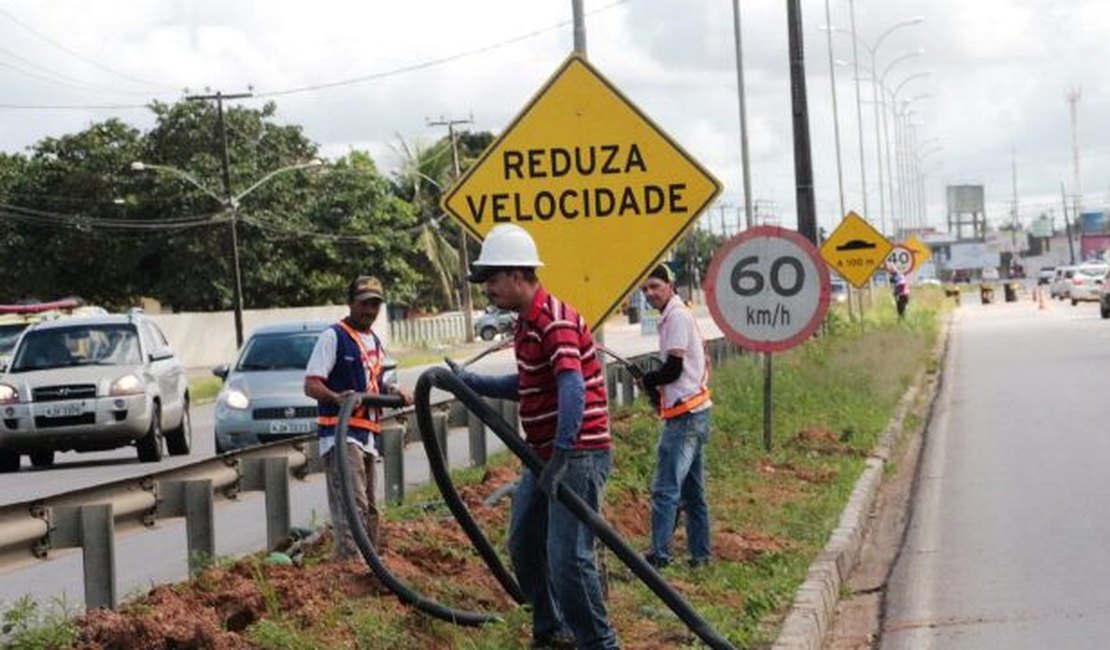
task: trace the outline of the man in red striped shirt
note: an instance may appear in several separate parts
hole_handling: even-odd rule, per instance
[[[514,498],[509,536],[509,550],[518,581],[533,609],[533,647],[618,648],[618,641],[609,621],[602,595],[592,532],[553,496],[561,483],[599,511],[613,456],[605,381],[590,330],[576,310],[548,293],[538,280],[535,269],[542,265],[531,236],[517,225],[502,225],[490,230],[469,280],[484,283],[488,299],[499,308],[517,310],[519,318],[513,341],[518,373],[494,378],[458,370],[459,377],[479,394],[520,401],[520,418],[527,444],[547,463],[540,477],[523,470]]]

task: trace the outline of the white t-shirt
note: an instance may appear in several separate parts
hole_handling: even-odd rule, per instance
[[[693,314],[682,302],[681,298],[676,295],[666,304],[660,318],[659,329],[661,358],[665,362],[670,350],[683,350],[683,367],[679,378],[673,382],[661,386],[663,407],[670,408],[680,401],[688,399],[699,393],[706,378],[706,362],[704,345]],[[708,408],[713,404],[708,400],[690,412],[697,412]]]
[[[306,367],[306,377],[316,377],[326,380],[331,373],[335,365],[338,344],[336,331],[329,327],[320,334]],[[368,350],[373,351],[378,350],[378,343],[373,334],[369,332],[357,332],[363,347]],[[365,452],[375,456],[378,455],[374,442],[373,436],[370,436],[366,445],[353,438],[348,438],[349,442],[361,446]],[[335,436],[318,438],[319,452],[322,456],[334,447]],[[369,370],[367,370],[367,383],[369,383]]]

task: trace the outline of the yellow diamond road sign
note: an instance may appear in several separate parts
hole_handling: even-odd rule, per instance
[[[873,273],[886,259],[894,246],[860,216],[853,212],[849,212],[838,227],[824,243],[821,248],[821,254],[825,261],[846,280],[858,289],[867,285]]]
[[[904,246],[914,252],[914,270],[920,267],[931,258],[931,249],[916,236],[911,236],[904,244]]]
[[[544,267],[540,269],[541,280],[554,295],[576,307],[593,329],[611,313],[720,191],[720,184],[585,60],[573,54],[443,199],[442,207],[480,240],[498,224],[513,223],[525,228],[535,238]]]

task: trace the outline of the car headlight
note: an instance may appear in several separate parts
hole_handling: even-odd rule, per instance
[[[0,404],[11,404],[19,402],[19,391],[14,387],[7,384],[0,384]]]
[[[109,395],[114,396],[130,395],[141,394],[145,392],[143,383],[139,377],[133,374],[129,374],[119,378],[112,383],[109,389]]]
[[[236,389],[230,389],[225,395],[224,402],[229,408],[242,410],[248,408],[249,404],[249,399],[245,393]]]

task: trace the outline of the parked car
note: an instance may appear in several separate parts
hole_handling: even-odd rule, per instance
[[[0,410],[4,424],[0,428],[0,472],[18,471],[22,454],[28,454],[34,467],[52,466],[56,451],[102,451],[135,444],[140,462],[161,461],[164,446],[171,455],[189,454],[191,443],[187,375],[162,332],[153,322],[138,314],[68,318],[30,324],[17,343],[5,374],[0,377]]]
[[[1075,273],[1077,266],[1058,266],[1056,269],[1056,274],[1050,287],[1050,297],[1060,300],[1070,299],[1070,290],[1071,280]]]
[[[475,333],[483,340],[489,341],[499,334],[511,332],[515,326],[517,315],[515,311],[499,309],[491,305],[474,322]]]
[[[1104,264],[1085,264],[1079,266],[1073,275],[1069,292],[1069,296],[1072,306],[1077,305],[1079,301],[1089,302],[1100,301],[1099,293],[1103,283],[1103,279],[1110,269],[1110,265]]]
[[[840,279],[831,279],[830,284],[830,297],[833,302],[842,303],[847,301],[849,294],[848,286],[846,282]]]
[[[233,365],[224,364],[213,369],[213,373],[225,381],[218,395],[215,410],[215,446],[218,454],[268,442],[314,433],[316,429],[317,404],[303,393],[305,369],[319,335],[330,326],[331,322],[297,321],[264,326],[254,331],[246,342]]]
[[[1042,266],[1038,272],[1037,285],[1044,285],[1051,284],[1056,274],[1056,267],[1052,266]]]

